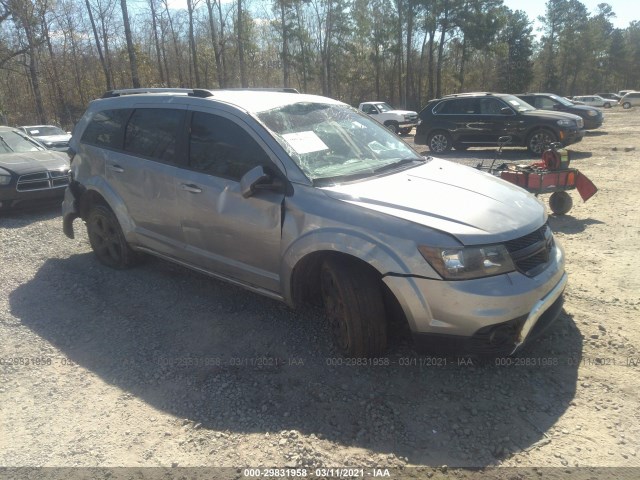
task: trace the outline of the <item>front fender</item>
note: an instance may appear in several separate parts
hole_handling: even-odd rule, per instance
[[[374,268],[382,275],[391,272],[406,272],[410,270],[403,260],[397,248],[391,248],[383,243],[360,232],[356,232],[338,227],[329,227],[309,232],[298,238],[286,248],[283,254],[280,274],[283,296],[287,303],[293,304],[292,284],[291,279],[296,265],[307,256],[320,252],[332,252],[345,254],[366,262]]]

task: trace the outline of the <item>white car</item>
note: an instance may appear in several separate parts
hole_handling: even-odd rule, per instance
[[[588,96],[574,96],[571,101],[578,102],[581,104],[597,107],[611,108],[616,102],[612,100],[603,98],[603,97],[596,95],[592,95]]]
[[[69,147],[69,141],[71,138],[71,134],[70,134],[59,127],[52,125],[34,125],[30,126],[22,126],[18,128],[37,140],[47,148],[46,149],[66,152]]]

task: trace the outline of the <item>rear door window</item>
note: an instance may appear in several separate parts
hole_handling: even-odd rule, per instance
[[[172,164],[177,163],[177,146],[183,127],[186,110],[157,108],[140,108],[135,110],[127,125],[125,133],[124,150],[129,153],[142,156]]]

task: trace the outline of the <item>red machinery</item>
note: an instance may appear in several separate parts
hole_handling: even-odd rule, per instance
[[[533,164],[523,165],[504,163],[497,167],[493,167],[495,160],[489,168],[489,172],[509,182],[519,186],[536,195],[547,193],[552,193],[548,204],[555,215],[564,215],[571,209],[573,201],[567,191],[577,189],[581,197],[585,202],[597,192],[597,187],[583,174],[577,169],[569,167],[570,163],[569,152],[559,143],[552,143],[543,153],[541,161]],[[502,147],[511,140],[507,137],[500,137],[498,154],[501,154]]]

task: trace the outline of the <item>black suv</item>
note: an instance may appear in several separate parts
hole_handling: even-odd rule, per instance
[[[547,144],[560,141],[564,146],[581,141],[584,135],[582,118],[571,114],[538,110],[513,95],[493,93],[466,93],[447,96],[430,101],[419,114],[422,123],[417,127],[414,142],[421,145],[428,145],[431,152],[440,153],[448,151],[453,147],[460,151],[472,146],[496,146],[499,137],[507,135],[512,137],[511,145],[527,147],[533,154],[541,154]]]
[[[546,93],[526,93],[524,94],[516,94],[517,97],[538,109],[570,113],[582,117],[584,122],[584,128],[588,130],[599,128],[603,123],[603,112],[597,108],[585,105],[578,105],[564,98],[554,94]]]

